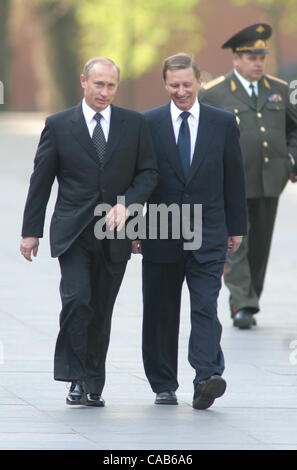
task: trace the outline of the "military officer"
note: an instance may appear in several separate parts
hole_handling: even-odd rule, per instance
[[[272,28],[266,24],[256,24],[246,28],[235,35],[224,44],[221,48],[233,50],[233,71],[227,75],[221,76],[205,84],[198,95],[202,102],[233,112],[237,117],[241,135],[240,142],[245,163],[248,222],[248,233],[238,251],[229,255],[226,264],[224,280],[230,292],[230,308],[234,326],[247,329],[256,324],[254,315],[260,310],[259,301],[263,287],[277,209],[279,197],[289,178],[293,182],[297,181],[295,159],[297,163],[297,109],[290,101],[288,84],[284,81],[264,73],[264,69],[268,51],[267,40],[271,36]]]

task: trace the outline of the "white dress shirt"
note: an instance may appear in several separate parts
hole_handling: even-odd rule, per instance
[[[191,143],[191,163],[193,156],[195,147],[198,134],[198,130],[200,110],[200,105],[198,99],[196,99],[195,103],[189,111],[190,115],[188,118],[188,122],[190,131]],[[171,116],[176,143],[177,143],[179,132],[180,126],[182,122],[180,115],[183,111],[177,107],[173,101],[171,101],[170,108]]]
[[[258,95],[258,81],[255,81],[251,82],[246,79],[240,74],[238,73],[236,69],[234,69],[234,72],[236,76],[243,86],[246,91],[249,95],[250,97],[252,94],[252,89],[248,87],[252,84],[254,85],[254,90],[257,97]]]
[[[92,138],[93,132],[97,122],[94,118],[96,111],[91,108],[86,102],[84,97],[82,104],[82,109],[83,113],[89,132],[91,138]],[[109,134],[111,114],[111,109],[110,105],[99,113],[102,115],[100,122],[106,141],[107,142]]]

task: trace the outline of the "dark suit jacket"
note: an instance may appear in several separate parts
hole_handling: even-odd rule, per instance
[[[99,202],[107,203],[113,206],[117,201],[117,196],[125,196],[126,206],[135,203],[145,203],[158,181],[158,172],[152,142],[146,120],[140,113],[112,106],[110,129],[103,166],[101,168],[87,128],[80,103],[79,105],[48,117],[38,147],[34,163],[34,170],[32,175],[24,213],[22,236],[42,237],[46,208],[55,176],[58,181],[58,194],[50,229],[51,253],[53,257],[62,255],[94,217],[94,209]],[[127,240],[108,240],[109,257],[116,262],[128,259],[131,253],[131,242]]]
[[[150,198],[149,203],[158,204],[162,203],[171,204],[202,204],[202,245],[200,249],[193,252],[196,258],[201,261],[225,260],[228,235],[246,235],[246,217],[245,186],[243,164],[239,141],[239,131],[234,115],[228,112],[202,104],[200,104],[200,115],[197,140],[189,176],[186,182],[183,172],[180,158],[175,140],[170,113],[170,104],[145,112],[150,128],[158,163],[160,174],[160,181]],[[146,240],[141,241],[144,260],[168,263],[177,261],[183,254],[183,240]]]

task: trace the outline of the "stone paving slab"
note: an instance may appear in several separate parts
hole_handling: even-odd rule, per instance
[[[0,282],[0,450],[83,450],[108,451],[119,449],[124,451],[143,450],[297,450],[297,253],[296,248],[297,226],[297,186],[288,185],[281,198],[268,273],[257,327],[251,331],[241,331],[232,327],[228,311],[228,293],[223,285],[219,300],[219,314],[223,327],[222,345],[226,362],[227,391],[209,410],[197,411],[192,408],[193,372],[187,361],[187,350],[190,325],[189,318],[189,298],[185,288],[182,305],[179,358],[179,405],[175,407],[159,407],[153,404],[154,397],[144,375],[141,356],[141,256],[134,256],[129,263],[124,281],[115,307],[107,366],[107,378],[104,393],[106,407],[102,409],[76,408],[66,407],[65,400],[67,392],[66,384],[53,381],[53,358],[60,307],[58,262],[50,258],[48,242],[48,227],[57,189],[54,185],[46,220],[45,237],[41,243],[38,256],[32,263],[25,262],[18,252],[22,214],[35,150],[43,123],[39,115],[8,115],[1,113],[0,118],[0,160],[1,164],[0,185],[1,189],[0,208],[1,217],[0,248],[1,263]]]

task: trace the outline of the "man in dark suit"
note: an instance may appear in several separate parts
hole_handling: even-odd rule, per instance
[[[119,69],[110,59],[98,57],[88,61],[81,76],[81,84],[84,91],[84,99],[79,105],[51,116],[46,120],[37,151],[24,213],[20,251],[29,262],[37,253],[39,240],[43,235],[45,213],[53,182],[57,177],[59,187],[57,199],[50,229],[51,255],[59,259],[61,274],[60,292],[62,303],[60,318],[60,329],[56,345],[54,365],[54,376],[56,380],[71,382],[71,387],[66,402],[71,405],[105,406],[101,394],[105,381],[105,361],[109,342],[112,311],[131,251],[131,240],[121,237],[94,237],[94,209],[100,203],[111,206],[106,216],[107,230],[121,233],[130,214],[128,206],[134,203],[144,204],[157,183],[158,173],[151,139],[145,118],[139,113],[111,105],[119,85]],[[124,204],[118,202],[118,196],[124,197]]]
[[[289,179],[293,182],[297,182],[297,110],[295,105],[290,102],[290,88],[286,82],[276,77],[264,73],[269,48],[267,42],[273,32],[269,24],[258,23],[249,26],[234,35],[222,45],[222,49],[231,49],[233,53],[233,71],[206,83],[199,92],[199,98],[202,103],[221,108],[234,113],[237,117],[240,130],[240,143],[245,165],[248,220],[248,233],[238,251],[227,258],[224,280],[230,292],[229,303],[234,326],[243,329],[251,329],[256,323],[255,316],[260,310],[260,300],[263,289],[276,217],[279,198]]]
[[[145,113],[150,128],[157,157],[161,180],[149,200],[147,215],[150,224],[150,211],[154,204],[176,205],[182,210],[185,205],[191,209],[190,218],[181,217],[182,225],[187,223],[195,235],[195,205],[202,204],[202,244],[200,249],[189,249],[182,236],[178,238],[170,235],[170,227],[177,227],[179,222],[171,220],[168,240],[159,235],[156,239],[142,239],[141,246],[143,257],[143,297],[144,307],[143,330],[143,357],[145,372],[156,397],[155,404],[178,404],[175,392],[178,387],[177,374],[178,340],[182,286],[185,278],[189,289],[191,304],[191,331],[189,345],[189,362],[195,370],[193,407],[199,409],[207,408],[225,391],[226,383],[222,376],[224,368],[224,357],[220,346],[221,326],[217,316],[217,300],[221,286],[221,280],[228,245],[231,252],[237,249],[246,230],[245,192],[243,166],[239,142],[239,130],[233,114],[198,103],[197,97],[200,86],[200,73],[194,61],[187,54],[178,54],[165,60],[163,74],[166,88],[171,98],[171,103]],[[133,250],[137,253],[139,243],[135,241]]]

